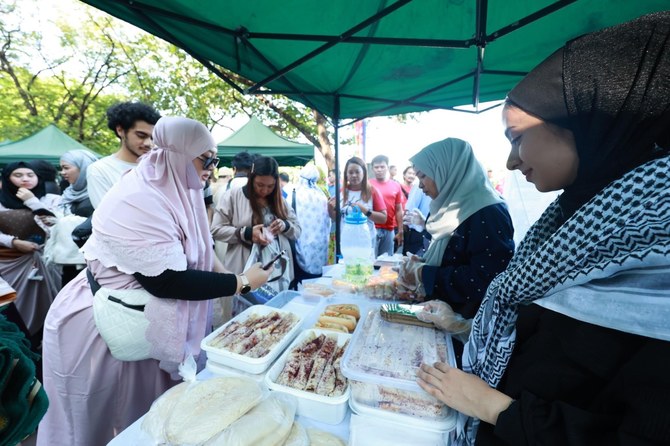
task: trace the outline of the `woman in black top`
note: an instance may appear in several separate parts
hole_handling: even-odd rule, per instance
[[[463,414],[454,444],[501,445],[670,445],[670,213],[670,32],[670,12],[661,12],[575,39],[545,60],[510,92],[502,114],[507,136],[513,145],[507,167],[520,170],[540,191],[564,189],[563,193],[545,212],[524,238],[505,272],[493,280],[473,322],[463,358],[464,372],[440,363],[422,366],[418,381],[423,388]]]
[[[449,304],[453,310],[467,318],[474,316],[489,284],[497,274],[504,270],[513,253],[514,247],[512,222],[504,201],[492,187],[468,143],[456,138],[449,138],[427,146],[411,158],[421,190],[432,199],[429,216],[425,222],[424,236],[432,240],[422,259],[411,258],[400,270],[400,283],[416,289],[420,297],[441,300]],[[417,210],[407,209],[407,214],[417,213]]]

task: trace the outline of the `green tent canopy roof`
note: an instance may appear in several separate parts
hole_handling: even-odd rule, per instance
[[[479,110],[479,103],[504,99],[507,92],[530,70],[568,40],[589,32],[626,21],[650,12],[669,9],[669,0],[338,0],[334,1],[288,0],[221,1],[215,0],[82,0],[87,3],[141,28],[185,50],[241,93],[262,94],[278,93],[298,101],[332,118],[341,119],[400,114],[441,108],[447,109],[470,104]],[[251,86],[239,82],[218,67],[223,67],[251,81]]]
[[[54,125],[51,124],[38,132],[17,141],[0,145],[0,165],[5,165],[12,162],[38,160],[44,160],[55,165],[58,164],[61,156],[68,151],[80,149],[89,151],[97,157],[101,157],[63,132]]]
[[[252,117],[249,122],[223,141],[217,144],[218,157],[222,160],[222,165],[230,165],[230,161],[238,152],[245,151],[251,153],[274,157],[281,166],[294,166],[303,165],[314,158],[314,146],[309,144],[302,144],[288,140],[276,134],[269,128],[264,125],[256,118]]]

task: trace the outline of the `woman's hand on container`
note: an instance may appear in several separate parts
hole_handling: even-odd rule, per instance
[[[418,319],[425,322],[431,322],[437,327],[451,334],[459,334],[469,332],[471,327],[471,320],[466,320],[459,314],[454,312],[452,308],[445,302],[437,300],[433,300],[425,303],[422,311],[415,313]]]
[[[510,397],[492,388],[484,381],[475,375],[470,374],[441,362],[437,362],[433,365],[423,364],[417,372],[417,382],[423,390],[443,402],[450,407],[469,416],[475,417],[490,424],[495,425],[499,414],[510,406],[513,401]]]
[[[369,209],[361,202],[356,202],[351,205],[358,207],[362,214],[365,215],[366,215]]]
[[[39,245],[33,242],[22,240],[17,238],[12,241],[12,246],[17,250],[23,253],[31,253],[39,249]]]
[[[17,192],[15,196],[24,202],[26,202],[25,201],[35,197],[35,195],[28,189],[24,187],[19,187]]]
[[[253,265],[248,269],[244,273],[248,280],[252,290],[259,287],[267,282],[274,268],[273,266],[266,270],[262,269],[262,264],[259,262]]]
[[[261,246],[265,246],[269,244],[270,242],[265,236],[263,232],[264,226],[261,224],[253,226],[252,231],[252,242],[261,245]]]

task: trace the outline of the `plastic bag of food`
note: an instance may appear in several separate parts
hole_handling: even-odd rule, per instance
[[[149,412],[145,415],[140,428],[152,437],[156,445],[168,443],[165,431],[165,422],[183,394],[189,386],[196,383],[197,366],[193,356],[188,356],[186,360],[179,366],[179,373],[185,381],[170,389],[153,402]]]
[[[141,429],[150,435],[156,444],[167,445],[199,445],[212,438],[247,412],[261,400],[264,394],[259,384],[250,378],[240,377],[223,377],[200,381],[195,380],[196,365],[194,360],[193,363],[180,366],[180,373],[186,381],[172,388],[159,397],[153,404],[142,422]]]
[[[263,394],[259,384],[251,378],[241,377],[221,377],[198,382],[196,385],[188,387],[172,410],[166,422],[165,428],[167,440],[170,444],[183,445],[198,445],[204,443],[232,424],[251,409],[257,405],[262,398]]]
[[[282,446],[292,428],[297,407],[297,400],[290,395],[271,393],[268,397],[214,438],[206,443],[206,446]]]
[[[282,446],[310,446],[310,441],[307,433],[304,427],[297,422],[295,420],[291,429],[288,436]]]
[[[310,443],[311,446],[346,446],[345,442],[338,437],[332,434],[318,429],[312,428],[308,428],[307,433],[309,437]]]

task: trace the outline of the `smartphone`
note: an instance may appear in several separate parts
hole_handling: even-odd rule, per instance
[[[262,267],[263,270],[268,270],[277,260],[283,256],[286,252],[287,251],[283,250],[280,252],[273,258],[267,263],[264,265]]]

